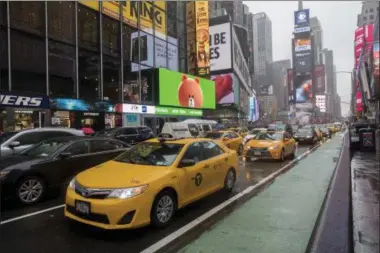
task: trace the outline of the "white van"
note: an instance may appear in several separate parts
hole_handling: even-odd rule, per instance
[[[216,130],[217,122],[217,121],[212,120],[194,119],[186,119],[188,120],[184,120],[183,123],[192,124],[196,125],[198,129],[199,133],[200,136],[204,136],[207,132],[211,131]]]
[[[197,137],[201,134],[196,124],[187,123],[183,122],[166,122],[163,127],[161,133],[161,135],[165,134],[169,134],[175,138],[184,138]]]

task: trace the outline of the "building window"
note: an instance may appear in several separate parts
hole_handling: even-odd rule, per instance
[[[369,8],[371,9],[368,11],[372,13],[374,10],[373,8]]]
[[[99,13],[84,6],[78,5],[78,46],[86,49],[95,51],[99,51]]]
[[[9,2],[10,6],[10,10],[11,28],[21,30],[26,32],[43,36],[45,35],[45,1],[22,1],[18,2],[14,1]]]
[[[374,18],[374,15],[370,15],[369,18],[371,20],[375,19]]]
[[[75,3],[71,2],[49,1],[47,6],[48,14],[48,34],[49,38],[59,41],[75,45]]]
[[[132,72],[132,64],[138,68],[138,53],[136,54],[137,58],[132,52],[138,50],[139,43],[137,39],[137,46],[133,47],[133,40],[132,38],[138,35],[138,30],[127,25],[123,23],[123,54],[124,58],[123,67],[123,73],[124,79],[122,85],[122,89],[123,99],[124,103],[140,103],[140,99],[139,94],[140,94],[138,78],[138,71],[134,70]],[[133,60],[136,60],[136,63],[132,63]]]

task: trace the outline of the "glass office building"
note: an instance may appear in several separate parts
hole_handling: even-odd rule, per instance
[[[155,94],[158,86],[154,69],[160,67],[166,68],[179,72],[187,73],[186,46],[186,13],[185,2],[145,1],[113,1],[109,2],[87,1],[72,2],[68,1],[34,1],[8,2],[2,1],[0,5],[0,91],[4,92],[41,95],[47,96],[51,99],[61,98],[70,99],[80,99],[84,101],[108,101],[113,104],[130,103],[153,105],[157,103]]]

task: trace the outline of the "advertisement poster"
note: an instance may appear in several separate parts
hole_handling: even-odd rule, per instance
[[[210,74],[210,58],[209,35],[209,18],[208,1],[195,1],[196,31],[196,39],[197,71],[197,75],[201,77],[208,77]]]
[[[288,94],[288,98],[290,103],[293,103],[294,97],[293,99],[294,91],[294,84],[293,79],[294,73],[293,69],[287,69],[287,80]]]
[[[303,38],[299,39],[295,39],[295,52],[300,52],[307,51],[311,50],[311,39],[309,38]]]
[[[297,76],[295,79],[296,103],[310,103],[310,102],[312,99],[312,79],[311,75],[300,75],[302,76]]]
[[[380,43],[378,42],[377,42],[373,44],[373,67],[374,77],[378,79],[380,76],[380,50],[379,52]]]
[[[228,104],[239,103],[239,82],[238,80],[233,73],[228,73],[230,74],[223,74],[215,76],[210,77],[215,83],[215,99],[217,104]]]
[[[258,120],[256,118],[256,101],[255,97],[249,97],[249,106],[248,121],[254,121]]]
[[[295,11],[294,14],[294,26],[297,27],[310,26],[310,14],[309,9],[305,9],[303,10]]]
[[[161,8],[154,8],[154,1],[122,1],[122,8],[123,22],[127,23],[134,27],[138,27],[137,17],[140,16],[140,29],[147,32],[152,33],[154,27],[156,34],[156,36],[165,39],[166,35],[166,15],[165,11],[166,9],[166,5],[164,1],[159,1],[155,4]]]
[[[50,99],[50,108],[53,110],[59,110],[80,111],[91,111],[112,112],[121,112],[121,109],[119,104],[115,105],[108,101],[98,101],[94,103],[88,103],[81,99],[56,98],[54,99]]]
[[[99,11],[99,1],[78,1],[79,3],[88,7],[97,11]]]
[[[326,95],[316,95],[316,105],[320,110],[320,112],[326,112]]]
[[[232,62],[231,55],[232,57],[231,46],[231,23],[225,23],[223,24],[215,25],[209,27],[210,35],[210,67],[211,71],[228,70],[232,68]]]
[[[355,55],[355,59],[358,59],[360,55],[360,52],[364,44],[364,28],[362,27],[358,27],[355,31],[355,36],[354,41],[355,41],[354,45]],[[355,67],[356,69],[356,66]]]
[[[315,89],[316,95],[320,95],[325,93],[325,68],[323,64],[322,65],[318,65],[315,67],[314,76],[315,74],[315,79],[314,79],[316,83],[314,84],[316,85]]]
[[[362,113],[363,109],[362,94],[361,91],[357,91],[356,94],[356,112],[360,113],[361,111]]]
[[[130,60],[133,61],[131,64],[131,71],[134,72],[138,71],[139,64],[133,62],[138,62],[138,51],[139,45],[140,47],[140,62],[144,65],[141,65],[141,70],[149,69],[154,66],[154,59],[155,61],[155,67],[158,68],[162,67],[164,68],[168,68],[174,71],[178,71],[178,40],[168,36],[168,43],[164,40],[156,38],[156,39],[151,35],[141,31],[140,32],[140,46],[138,36],[139,32],[131,33],[131,39]]]
[[[215,85],[214,81],[206,79],[195,77],[194,76],[172,71],[166,69],[160,68],[159,71],[159,101],[160,105],[194,108],[200,108],[215,109]]]
[[[197,64],[196,59],[196,47],[195,18],[195,1],[191,1],[186,3],[186,13],[187,35],[187,57],[188,73],[196,75],[196,68]]]

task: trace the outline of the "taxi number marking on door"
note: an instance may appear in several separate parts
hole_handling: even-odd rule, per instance
[[[195,177],[195,184],[196,186],[200,186],[202,182],[202,174],[198,173],[197,173]]]

